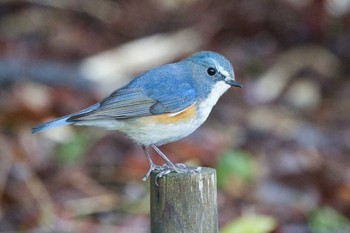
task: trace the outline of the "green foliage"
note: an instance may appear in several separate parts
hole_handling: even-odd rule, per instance
[[[324,207],[316,210],[309,216],[308,223],[311,230],[315,233],[345,233],[350,232],[350,223],[348,219],[344,216],[337,212],[333,209],[329,207]]]
[[[227,151],[220,156],[219,157],[216,169],[217,169],[217,178],[218,186],[221,187],[231,180],[236,179],[234,180],[239,180],[244,183],[252,181],[254,177],[254,162],[249,153],[241,151],[237,151],[231,150]]]
[[[229,223],[220,230],[220,233],[268,233],[275,229],[277,224],[275,219],[269,216],[261,215],[247,215],[239,218]]]
[[[83,155],[87,147],[91,140],[89,136],[86,133],[82,132],[74,136],[72,141],[66,143],[59,146],[56,155],[56,159],[62,164],[66,165],[70,165],[76,163],[79,158]]]

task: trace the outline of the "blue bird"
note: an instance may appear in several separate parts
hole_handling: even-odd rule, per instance
[[[145,181],[153,170],[160,170],[160,176],[172,172],[184,173],[192,170],[182,164],[174,164],[159,150],[158,146],[176,141],[189,135],[201,125],[207,118],[213,107],[217,102],[221,95],[225,93],[231,86],[242,87],[235,79],[233,67],[225,57],[217,53],[209,51],[201,51],[176,63],[166,64],[150,70],[138,76],[125,86],[118,89],[101,101],[85,109],[36,126],[32,128],[32,134],[60,126],[72,124],[76,125],[100,127],[111,130],[116,130],[126,135],[137,143],[141,145],[149,164],[149,169],[144,178]],[[167,165],[158,166],[153,163],[147,149],[150,145],[163,159]]]

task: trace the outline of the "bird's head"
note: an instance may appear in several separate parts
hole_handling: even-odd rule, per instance
[[[195,81],[200,92],[206,96],[215,91],[219,98],[229,87],[233,86],[242,88],[242,85],[235,80],[235,76],[233,68],[230,62],[223,56],[217,53],[209,51],[201,51],[184,60],[189,62],[192,67],[193,77]]]

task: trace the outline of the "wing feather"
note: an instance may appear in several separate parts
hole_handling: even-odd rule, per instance
[[[193,86],[188,81],[188,77],[186,80],[186,73],[183,73],[184,69],[176,69],[171,64],[158,68],[156,73],[152,70],[141,75],[128,85],[115,91],[109,96],[100,102],[97,108],[89,112],[78,113],[70,117],[68,120],[73,122],[89,120],[88,121],[112,119],[123,119],[161,114],[166,113],[173,113],[182,111],[196,102],[196,92]]]

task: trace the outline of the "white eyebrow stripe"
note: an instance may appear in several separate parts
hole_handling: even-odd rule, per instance
[[[212,59],[209,60],[211,60],[213,64],[215,64],[216,69],[223,75],[226,77],[231,77],[230,73],[226,70],[219,64],[218,63],[216,60]]]
[[[230,77],[230,76],[229,72],[225,70],[222,66],[218,65],[217,64],[217,68],[220,73],[226,77]]]

